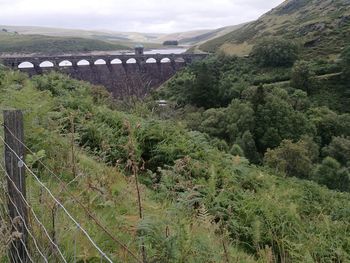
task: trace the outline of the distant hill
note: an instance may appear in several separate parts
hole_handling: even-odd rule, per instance
[[[161,42],[163,42],[167,40],[176,40],[180,42],[182,42],[182,44],[184,44],[182,40],[185,39],[189,39],[200,35],[205,34],[212,31],[213,30],[209,30],[203,29],[205,30],[197,30],[184,32],[180,32],[168,34],[164,34],[158,37],[157,41],[158,40]],[[186,42],[185,44],[187,44]]]
[[[76,29],[56,28],[47,27],[27,26],[16,26],[0,25],[0,28],[4,28],[12,32],[17,32],[23,35],[40,35],[62,37],[77,37],[97,39],[101,40],[118,41],[130,41],[151,42],[156,39],[162,34],[147,34],[131,32],[126,32],[104,31],[96,31]]]
[[[102,31],[94,31],[75,29],[56,28],[29,26],[16,26],[0,25],[0,30],[5,29],[12,33],[16,32],[22,35],[40,35],[53,37],[76,38],[94,39],[112,43],[115,44],[115,43],[131,47],[136,43],[143,43],[145,47],[156,48],[164,42],[170,40],[176,40],[182,45],[198,45],[212,39],[226,34],[242,26],[244,24],[236,26],[230,26],[217,29],[209,29],[180,32],[168,34],[134,32],[123,32],[100,30]]]
[[[168,40],[174,40],[178,41],[180,45],[197,45],[205,42],[214,38],[219,37],[228,33],[243,26],[245,24],[240,24],[242,25],[229,26],[216,29],[209,29],[189,31],[169,34],[165,34],[161,35],[156,38],[152,40],[161,43]]]
[[[350,0],[288,0],[270,11],[257,20],[227,34],[209,41],[201,45],[199,49],[209,52],[223,51],[228,54],[245,55],[250,53],[252,47],[256,41],[264,37],[273,37],[275,36],[298,41],[304,48],[305,55],[313,56],[316,55],[326,57],[331,57],[337,55],[342,49],[346,43],[350,43]]]
[[[95,31],[75,29],[55,28],[46,27],[26,26],[14,26],[0,25],[0,30],[4,28],[11,32],[17,32],[22,35],[40,35],[60,37],[79,37],[84,38],[95,39],[112,42],[118,41],[122,42],[137,43],[151,43],[160,44],[167,40],[177,40],[179,41],[186,38],[190,38],[207,33],[213,30],[200,30],[167,34],[152,33],[132,32],[120,32],[107,30]]]
[[[73,37],[58,37],[38,35],[22,35],[17,33],[9,32],[0,32],[0,53],[39,53],[54,54],[72,52],[104,51],[117,50],[125,50],[129,49],[128,47],[123,45],[105,42],[100,40],[83,38]]]
[[[204,33],[199,35],[195,35],[190,37],[179,39],[181,45],[182,44],[192,45],[196,44],[197,45],[224,35],[237,29],[238,29],[245,25],[243,24],[239,24],[241,25],[230,26],[217,29],[204,32]]]

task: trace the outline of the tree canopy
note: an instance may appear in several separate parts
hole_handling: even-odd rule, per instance
[[[299,53],[299,49],[297,44],[293,43],[293,41],[276,38],[265,38],[258,43],[254,45],[251,55],[253,57],[257,64],[267,67],[286,66],[291,66],[297,60]]]

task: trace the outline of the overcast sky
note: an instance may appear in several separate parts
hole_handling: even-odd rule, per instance
[[[283,2],[283,0],[133,0],[22,0],[0,0],[0,24],[5,25],[19,25],[90,29],[90,30],[103,29],[117,31],[129,31],[163,33],[179,32],[192,30],[216,28],[229,25],[233,25],[257,19],[262,14]]]

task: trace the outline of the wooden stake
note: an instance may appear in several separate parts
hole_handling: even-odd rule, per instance
[[[24,246],[28,244],[27,232],[23,224],[28,224],[28,214],[26,205],[20,194],[17,192],[16,187],[21,191],[22,195],[26,198],[25,168],[23,164],[24,153],[25,154],[23,145],[18,141],[19,139],[22,143],[24,139],[23,118],[22,112],[18,110],[7,110],[3,112],[4,120],[4,124],[5,128],[4,131],[6,145],[5,146],[5,165],[7,173],[11,179],[7,178],[8,190],[10,196],[13,201],[8,200],[8,206],[10,215],[12,222],[16,227],[12,228],[13,236],[13,240],[10,246],[9,251],[11,263],[29,262],[29,259]],[[16,154],[23,159],[22,160],[17,157]],[[17,186],[14,187],[13,182]]]

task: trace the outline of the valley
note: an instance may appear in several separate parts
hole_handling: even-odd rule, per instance
[[[350,0],[287,0],[253,21],[214,29],[193,30],[187,25],[181,33],[134,33],[109,30],[87,30],[26,26],[0,26],[0,72],[0,106],[4,113],[0,118],[3,127],[0,135],[3,163],[0,167],[0,262],[8,263],[32,262],[199,263],[350,263]],[[130,12],[134,17],[143,15],[145,27],[149,20],[161,29],[177,25],[175,21],[196,23],[199,15],[204,27],[222,19],[221,5],[207,2],[193,10],[193,5],[179,4],[180,11],[163,9],[161,3],[150,2],[143,6],[145,14],[140,11],[141,1]],[[267,3],[252,1],[236,3],[235,8],[243,7],[259,13]],[[97,9],[107,2],[92,5],[107,22],[112,7],[109,1],[106,9]],[[164,46],[166,40],[179,45]],[[215,13],[215,20],[205,23]],[[28,68],[19,67],[23,63],[30,64]]]

